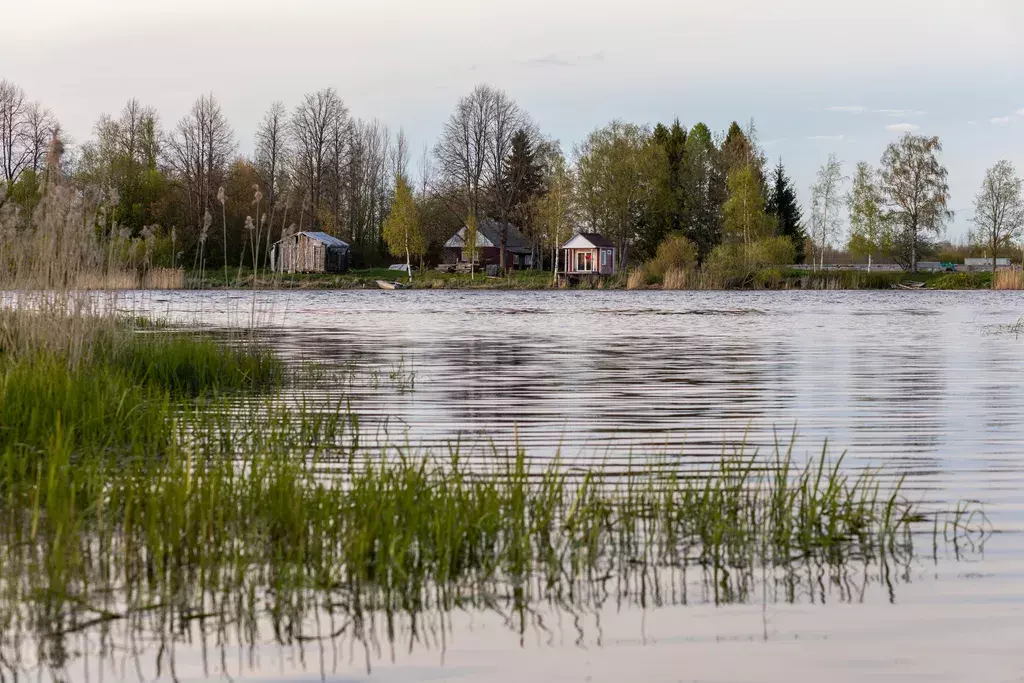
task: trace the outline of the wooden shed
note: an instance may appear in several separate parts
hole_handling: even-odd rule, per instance
[[[293,234],[275,243],[271,255],[273,270],[284,273],[337,273],[347,271],[349,264],[349,244],[323,232],[306,232]]]
[[[587,279],[597,279],[601,277],[614,275],[617,270],[617,251],[613,243],[597,233],[580,233],[561,246],[562,260],[562,267],[559,271],[559,280],[570,284]]]

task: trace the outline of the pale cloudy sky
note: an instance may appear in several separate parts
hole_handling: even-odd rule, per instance
[[[616,117],[649,124],[679,118],[686,126],[703,120],[716,130],[754,118],[768,156],[784,158],[805,202],[815,169],[834,151],[851,169],[856,160],[878,161],[886,144],[907,129],[943,138],[957,218],[951,237],[964,231],[984,169],[1001,158],[1011,159],[1024,174],[1024,0],[488,0],[1,0],[0,73],[52,108],[76,141],[85,140],[100,113],[118,111],[130,95],[159,108],[165,127],[172,127],[200,93],[214,91],[234,126],[242,151],[249,151],[256,122],[273,99],[293,106],[305,92],[333,85],[357,117],[379,119],[394,129],[404,127],[417,150],[433,141],[457,99],[481,81],[502,87],[531,113],[544,132],[561,140],[566,153],[588,132]]]

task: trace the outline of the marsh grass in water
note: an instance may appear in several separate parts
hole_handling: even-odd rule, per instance
[[[160,662],[172,643],[188,641],[195,628],[215,630],[217,642],[256,645],[268,627],[276,641],[290,644],[315,638],[342,639],[365,650],[367,667],[382,643],[444,641],[454,613],[495,613],[521,641],[527,629],[540,627],[544,610],[581,617],[610,607],[745,602],[762,597],[793,602],[827,584],[845,600],[861,600],[868,584],[897,584],[915,562],[915,536],[931,532],[935,557],[953,540],[956,549],[984,541],[986,522],[966,506],[948,516],[923,510],[903,496],[902,480],[878,470],[849,471],[825,452],[808,462],[794,457],[792,443],[763,457],[742,448],[710,464],[694,465],[681,453],[638,459],[624,466],[584,469],[558,460],[539,465],[520,449],[502,453],[425,452],[408,445],[371,452],[360,446],[358,416],[348,412],[344,400],[328,405],[274,392],[290,379],[278,360],[247,338],[227,343],[158,326],[139,329],[116,319],[69,318],[75,334],[17,312],[5,327],[0,411],[0,668],[15,676],[34,668],[61,678],[76,656],[75,637],[106,639],[115,628],[130,638],[160,644],[153,654]],[[350,382],[377,382],[404,390],[414,389],[415,373],[403,363],[367,374],[346,368]],[[331,367],[308,368],[309,389],[334,380]],[[312,625],[325,614],[335,625],[326,636]],[[58,340],[41,349],[25,341],[41,335]],[[23,658],[33,650],[35,667]]]
[[[72,437],[75,425],[58,420],[32,452],[7,442],[0,459],[0,628],[31,638],[44,665],[58,672],[69,664],[73,634],[105,633],[112,623],[150,642],[182,639],[196,621],[214,625],[220,641],[253,644],[267,623],[280,643],[315,638],[310,619],[328,613],[340,626],[336,634],[370,649],[378,635],[393,646],[401,631],[413,647],[426,621],[447,618],[456,611],[497,613],[521,639],[543,606],[577,615],[611,606],[743,602],[770,591],[776,599],[797,601],[808,573],[840,586],[859,574],[890,582],[914,561],[914,526],[941,528],[955,538],[983,534],[982,520],[958,510],[953,518],[926,515],[902,495],[902,482],[873,469],[850,473],[826,454],[802,464],[784,447],[765,458],[741,450],[703,467],[689,465],[681,453],[636,462],[619,469],[580,469],[558,461],[538,466],[522,450],[492,454],[428,453],[405,447],[369,452],[359,447],[358,420],[341,406],[283,405],[272,397],[241,402],[214,397],[162,408],[167,438],[157,458],[150,448],[151,435],[134,421],[107,421],[132,457],[113,458],[92,454]],[[4,665],[17,672],[22,650],[0,639]],[[840,587],[844,600],[857,600],[857,593]]]

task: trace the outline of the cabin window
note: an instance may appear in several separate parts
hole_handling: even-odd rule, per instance
[[[607,266],[607,256],[608,254],[606,250],[601,250],[601,266],[602,268]]]
[[[593,271],[593,261],[591,252],[587,251],[588,252],[577,252],[577,270],[584,272]]]

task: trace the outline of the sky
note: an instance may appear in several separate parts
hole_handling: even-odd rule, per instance
[[[806,206],[815,171],[835,152],[849,176],[858,160],[877,164],[887,144],[906,131],[941,137],[956,217],[947,234],[955,240],[969,229],[974,197],[987,167],[1007,158],[1024,174],[1024,0],[521,0],[498,2],[487,0],[36,0],[4,3],[0,33],[0,76],[20,84],[29,97],[51,107],[75,142],[87,140],[100,114],[118,112],[130,96],[158,109],[165,128],[172,128],[201,93],[214,92],[234,128],[241,152],[251,151],[254,130],[265,109],[276,99],[292,108],[306,92],[334,86],[355,117],[378,120],[410,137],[415,158],[434,141],[459,98],[481,82],[502,88],[530,113],[544,134],[560,140],[567,155],[586,134],[616,118],[652,125],[677,119],[688,127],[700,121],[721,132],[732,122],[754,120],[765,152],[773,161],[781,156]]]

